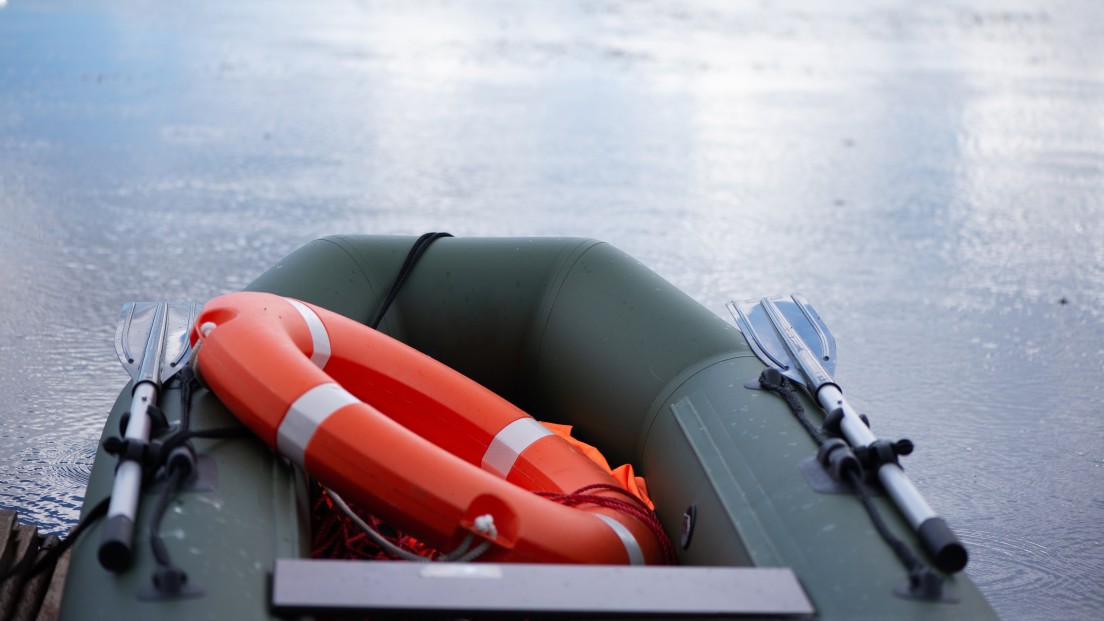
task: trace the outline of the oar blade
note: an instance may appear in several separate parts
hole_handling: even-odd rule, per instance
[[[797,294],[790,295],[791,304],[784,304],[779,307],[783,312],[808,346],[819,359],[822,366],[830,373],[834,374],[836,365],[836,344],[833,336],[816,311],[805,298]]]
[[[790,358],[787,348],[766,309],[768,302],[773,304],[793,326],[797,333],[830,374],[835,371],[836,351],[835,339],[813,307],[802,296],[795,294],[790,296],[771,296],[757,300],[731,301],[726,305],[753,351],[762,362],[779,370],[793,381],[803,385],[804,379],[797,367]]]
[[[120,361],[123,366],[132,377],[137,376],[147,344],[153,331],[157,304],[153,302],[131,302],[123,305],[117,325],[115,340],[115,349]]]
[[[187,302],[169,302],[167,306],[167,313],[165,343],[165,350],[161,373],[161,380],[166,381],[182,369],[187,360],[190,350],[189,332],[202,307],[201,303]]]
[[[201,307],[200,303],[188,302],[131,302],[123,305],[117,326],[115,338],[115,349],[121,363],[131,377],[137,379],[148,348],[152,341],[163,339],[159,382],[167,380],[181,369],[189,351],[188,332]],[[159,317],[165,317],[163,334]]]

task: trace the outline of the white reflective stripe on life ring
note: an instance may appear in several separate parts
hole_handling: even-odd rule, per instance
[[[497,433],[488,447],[483,457],[481,467],[485,470],[497,473],[504,478],[508,476],[520,454],[536,441],[544,437],[555,434],[533,418],[520,418],[510,423]]]
[[[282,420],[277,431],[277,447],[279,452],[301,466],[305,467],[304,458],[307,447],[318,428],[333,414],[342,408],[361,401],[336,383],[324,383],[309,389],[292,403]]]
[[[638,541],[627,527],[613,518],[602,514],[594,514],[609,526],[617,534],[625,548],[630,564],[635,565],[641,565],[645,564],[645,559]]]
[[[331,346],[328,333],[323,323],[317,314],[305,304],[293,299],[285,298],[300,314],[308,325],[312,340],[312,353],[310,359],[319,369],[324,369],[331,354]]]

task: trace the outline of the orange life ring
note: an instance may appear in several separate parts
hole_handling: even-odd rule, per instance
[[[480,559],[494,561],[625,564],[656,564],[664,560],[663,546],[640,518],[593,503],[567,507],[532,492],[568,493],[597,484],[616,484],[606,471],[519,409],[467,377],[388,336],[323,308],[270,294],[246,292],[221,296],[204,305],[191,336],[199,375],[232,412],[259,437],[328,486],[441,550],[453,549],[470,533],[494,543]]]

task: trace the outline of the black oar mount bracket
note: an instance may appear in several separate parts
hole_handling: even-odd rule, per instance
[[[119,427],[119,437],[109,437],[102,442],[102,446],[107,453],[114,456],[118,459],[116,468],[125,461],[134,461],[142,465],[144,469],[156,468],[163,460],[159,441],[147,441],[126,437],[126,430],[130,417],[129,411],[120,416]],[[161,434],[169,429],[170,425],[163,411],[151,404],[148,408],[151,424],[151,434]]]
[[[147,405],[147,413],[150,418],[151,427],[150,430],[151,434],[162,433],[170,428],[170,424],[166,415],[160,408],[153,404]],[[124,437],[131,417],[131,411],[126,411],[120,416],[119,423],[119,435]]]
[[[166,464],[167,460],[164,454],[163,443],[157,440],[145,441],[130,439],[123,437],[110,437],[103,441],[102,445],[106,453],[115,456],[118,460],[116,468],[125,461],[133,461],[139,463],[148,474],[155,475],[158,468]]]
[[[865,447],[855,448],[855,455],[865,468],[875,471],[883,464],[899,464],[898,457],[911,454],[914,448],[913,443],[907,439],[902,439],[895,442],[879,439]]]
[[[843,409],[838,407],[827,413],[821,428],[824,433],[838,437],[844,437],[841,427],[841,425],[845,415]],[[869,419],[866,414],[859,414],[860,418],[868,429],[871,427]]]
[[[832,438],[825,441],[820,447],[817,454],[817,460],[828,472],[834,481],[843,482],[850,471],[856,472],[859,476],[863,476],[863,465],[849,445],[843,440],[839,438]]]
[[[852,449],[845,439],[841,427],[845,415],[842,408],[836,408],[827,414],[820,430],[827,439],[818,452],[818,460],[830,473],[835,480],[842,481],[847,470],[857,465],[850,460],[854,459],[860,467],[859,472],[875,473],[882,464],[899,464],[899,457],[911,454],[916,446],[909,438],[893,441],[878,439],[866,446]],[[870,421],[865,414],[860,414],[861,419],[869,429]]]

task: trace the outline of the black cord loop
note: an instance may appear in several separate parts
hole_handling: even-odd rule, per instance
[[[381,304],[376,314],[366,325],[376,330],[391,306],[423,254],[434,241],[446,237],[453,237],[448,232],[430,232],[422,235],[414,242],[401,267],[389,292]]]

